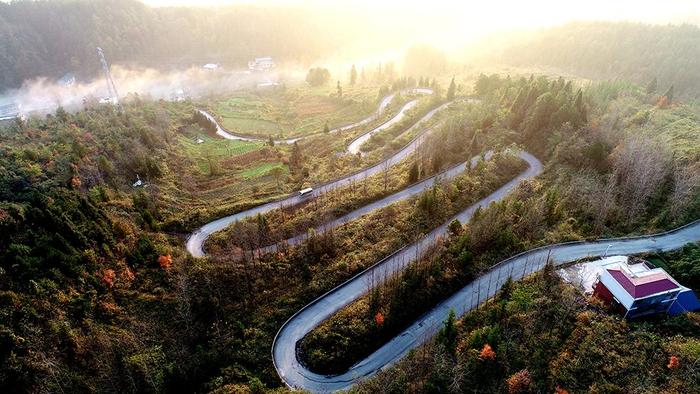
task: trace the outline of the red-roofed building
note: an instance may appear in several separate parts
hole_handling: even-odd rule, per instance
[[[597,280],[594,284],[594,290],[593,295],[619,310],[626,318],[630,318],[659,313],[667,313],[681,292],[689,289],[683,287],[661,268],[655,268],[643,260],[632,265],[626,257],[621,256],[616,261],[603,265]]]

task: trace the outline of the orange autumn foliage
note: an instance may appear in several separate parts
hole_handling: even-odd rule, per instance
[[[489,344],[485,344],[480,353],[479,356],[480,359],[486,361],[491,361],[495,360],[496,356],[496,354],[493,350]]]
[[[76,189],[80,187],[82,183],[79,177],[75,176],[73,176],[70,181],[71,187],[75,189]]]
[[[555,390],[554,394],[568,394],[570,393],[566,390],[558,386],[555,389]]]
[[[679,365],[679,361],[678,357],[674,355],[669,358],[669,362],[667,366],[670,369],[674,369],[678,367]]]
[[[510,376],[507,380],[508,390],[509,394],[514,394],[523,393],[529,391],[530,387],[532,383],[530,375],[528,369],[524,369]]]
[[[385,319],[382,313],[381,312],[377,312],[377,313],[375,316],[375,321],[378,326],[382,326],[384,323]]]
[[[130,282],[134,280],[135,276],[133,272],[128,267],[122,271],[120,277],[122,279],[126,281],[126,282]]]
[[[116,274],[114,270],[110,269],[106,269],[103,273],[102,277],[101,282],[111,289],[114,285],[114,282],[116,278]]]
[[[168,270],[172,265],[172,258],[170,254],[166,255],[163,255],[159,256],[157,261],[161,268]]]

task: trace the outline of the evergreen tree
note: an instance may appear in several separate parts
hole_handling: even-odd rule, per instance
[[[337,82],[337,95],[340,99],[343,95],[343,91],[339,79]]]
[[[501,287],[500,292],[499,290],[498,298],[501,300],[507,301],[509,300],[514,289],[514,283],[511,277],[508,277],[507,279]]]
[[[674,85],[671,85],[670,87],[664,95],[664,98],[665,96],[667,100],[667,104],[670,105],[672,104],[674,96]]]
[[[330,131],[329,125],[327,121],[326,120],[323,131],[325,133],[329,133]]]
[[[448,233],[449,233],[451,237],[456,237],[460,235],[462,231],[462,226],[461,222],[457,219],[454,219],[448,226]]]
[[[583,95],[581,89],[579,89],[576,96],[575,103],[574,107],[576,112],[574,121],[572,123],[573,126],[577,128],[582,127],[587,121],[587,112],[584,105],[583,100]]]
[[[550,92],[547,92],[538,97],[533,110],[525,123],[524,133],[527,141],[539,141],[543,132],[549,130],[551,116],[557,109],[555,105],[554,98]]]
[[[350,73],[350,85],[353,86],[356,84],[357,78],[357,71],[355,66],[353,63]]]
[[[649,83],[646,88],[647,95],[648,94],[653,94],[657,92],[658,86],[657,78],[655,76]]]
[[[418,161],[414,161],[410,168],[409,167],[408,180],[409,184],[415,183],[418,180],[419,176],[419,168]]]
[[[256,217],[257,226],[258,234],[258,242],[257,246],[259,247],[267,245],[269,242],[269,238],[270,228],[266,216],[259,213]]]
[[[450,101],[454,99],[456,91],[455,79],[453,75],[451,82],[447,91],[447,95],[446,97],[448,101]]]
[[[437,336],[437,342],[445,347],[447,351],[454,355],[456,347],[457,337],[456,316],[454,310],[451,309],[447,319],[444,323],[443,328],[439,332]]]
[[[293,146],[290,159],[290,164],[292,168],[297,169],[302,167],[303,163],[303,154],[301,148],[296,140],[293,144]]]
[[[479,134],[480,134],[479,130],[478,130],[474,132],[470,145],[469,154],[473,155],[479,152]],[[471,163],[467,163],[467,170],[470,170]]]
[[[317,68],[310,68],[306,77],[306,81],[309,85],[314,86],[320,86],[326,84],[330,79],[330,73],[328,69],[319,67]]]

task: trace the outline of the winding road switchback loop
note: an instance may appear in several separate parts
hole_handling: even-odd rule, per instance
[[[332,129],[328,133],[336,133],[345,131],[365,125],[379,118],[385,111],[397,95],[397,91],[384,97],[381,101],[376,111],[366,118],[357,122]],[[216,134],[225,139],[231,140],[250,141],[267,141],[268,137],[259,137],[240,134],[226,129],[219,123],[214,115],[202,109],[197,110],[216,126]],[[416,105],[418,100],[411,100],[402,107],[397,114],[386,122],[366,134],[375,133],[385,129],[397,123],[405,117],[405,113]],[[284,139],[273,139],[275,144],[291,144],[304,139],[324,134],[320,132],[302,136]],[[411,88],[400,90],[399,94],[432,94],[433,90],[429,88]]]
[[[435,125],[422,131],[402,148],[391,156],[377,164],[339,179],[322,184],[314,186],[311,196],[301,196],[295,193],[281,199],[259,205],[250,209],[220,218],[206,224],[192,232],[186,242],[186,248],[193,257],[205,257],[204,244],[211,234],[222,230],[237,221],[268,212],[275,209],[294,206],[303,202],[312,197],[317,197],[328,192],[363,180],[401,162],[415,152],[429,134],[433,132],[439,125]],[[422,117],[413,127],[417,127],[430,119],[439,112],[449,107],[454,102],[448,102],[437,107]],[[222,128],[212,116],[211,118],[218,128]]]
[[[496,264],[473,281],[425,314],[410,326],[379,349],[340,375],[330,376],[317,374],[307,369],[297,358],[297,344],[304,336],[347,305],[364,295],[377,277],[386,277],[397,273],[445,235],[449,224],[456,219],[463,223],[467,223],[478,209],[503,199],[523,181],[538,176],[543,170],[542,163],[531,154],[521,151],[517,155],[528,163],[529,168],[485,198],[462,211],[417,241],[397,251],[316,299],[289,318],[275,336],[272,348],[273,363],[282,381],[289,387],[315,392],[330,392],[349,389],[360,380],[372,376],[395,363],[408,353],[434,336],[452,309],[461,316],[494,296],[509,277],[518,280],[543,268],[548,259],[557,265],[592,257],[617,254],[637,254],[646,252],[675,250],[688,243],[700,241],[700,220],[672,231],[646,236],[563,243],[543,247],[524,252]],[[187,240],[187,250],[195,257],[204,257],[203,244],[210,235],[225,228],[233,222],[278,208],[296,205],[306,199],[297,195],[291,195],[283,199],[258,206],[211,222],[194,231]],[[329,191],[363,179],[396,164],[414,152],[436,125],[420,133],[403,148],[385,161],[346,177],[315,187],[312,196],[318,196]],[[372,210],[419,192],[411,188],[419,184],[424,188],[425,184],[419,183],[360,209],[325,225],[337,226]],[[359,147],[375,133],[386,129],[401,120],[396,118],[414,105],[411,100],[389,121],[353,140],[348,148],[350,152],[359,152]],[[431,111],[412,127],[417,127],[451,103],[447,103]],[[378,116],[394,97],[390,95],[383,99],[374,116]],[[369,117],[355,124],[332,130],[338,132],[372,121]],[[227,133],[211,115],[204,112],[223,133]],[[453,177],[452,171],[461,171],[458,165],[444,172]],[[291,244],[301,242],[303,235],[287,241]],[[229,134],[229,139],[244,139],[249,138]],[[292,143],[299,138],[279,142]]]

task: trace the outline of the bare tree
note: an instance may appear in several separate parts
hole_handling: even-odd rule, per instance
[[[391,167],[390,162],[387,160],[382,163],[383,178],[384,188],[384,192],[386,192],[388,187],[388,185],[389,171]]]
[[[700,163],[697,162],[689,166],[680,168],[674,172],[674,189],[671,196],[671,212],[674,218],[678,218],[685,210],[685,209],[692,200],[693,196],[700,192]]]
[[[672,154],[666,146],[648,137],[636,135],[629,138],[619,145],[612,154],[614,178],[617,186],[619,199],[623,204],[628,214],[628,218],[631,223],[636,217],[643,212],[648,202],[662,184],[671,167]]]

